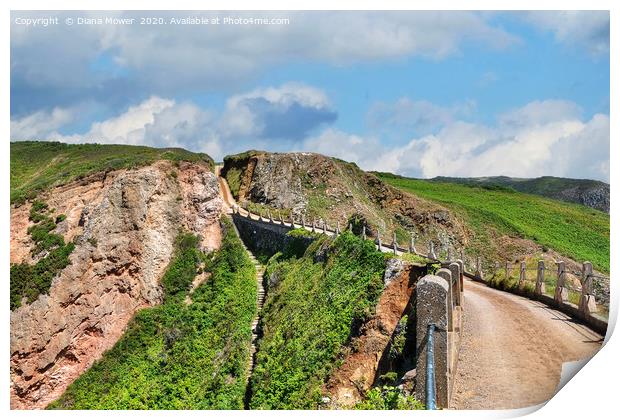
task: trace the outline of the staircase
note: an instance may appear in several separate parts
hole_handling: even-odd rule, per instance
[[[252,332],[251,351],[251,355],[248,361],[248,381],[251,376],[253,371],[256,359],[255,355],[257,350],[256,345],[258,338],[259,338],[257,329],[260,320],[261,314],[265,299],[265,292],[263,284],[263,279],[264,269],[249,249],[244,244],[244,247],[256,269],[257,295],[257,313],[251,325]]]

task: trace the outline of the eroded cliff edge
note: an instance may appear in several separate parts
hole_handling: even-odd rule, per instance
[[[202,245],[206,250],[218,248],[220,240],[219,219],[222,205],[216,178],[207,165],[199,163],[161,161],[136,169],[94,174],[80,180],[48,191],[38,197],[59,213],[66,214],[66,219],[57,224],[55,232],[63,235],[66,241],[74,241],[75,249],[70,256],[71,263],[53,280],[49,293],[32,302],[27,302],[11,313],[11,407],[18,409],[42,408],[62,394],[66,387],[118,340],[132,316],[140,308],[158,304],[162,297],[160,278],[170,260],[177,234],[183,229],[200,235]],[[31,249],[33,245],[28,236],[30,202],[11,208],[11,264],[32,260]]]

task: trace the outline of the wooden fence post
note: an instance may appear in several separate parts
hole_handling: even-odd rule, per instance
[[[536,294],[543,295],[546,293],[544,278],[545,278],[545,264],[543,260],[539,260],[538,262],[537,273],[537,277],[535,290]]]
[[[560,260],[557,264],[557,279],[555,291],[554,296],[555,301],[559,303],[567,302],[568,298],[568,290],[565,286],[565,262]]]
[[[587,261],[583,263],[581,283],[581,293],[579,305],[579,310],[586,316],[596,312],[597,308],[595,297],[592,293],[592,275],[593,271],[591,263]]]

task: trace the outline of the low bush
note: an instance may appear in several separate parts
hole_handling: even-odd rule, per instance
[[[62,396],[48,407],[58,409],[243,409],[251,341],[251,324],[256,312],[256,284],[254,267],[228,220],[223,220],[223,241],[220,249],[208,257],[198,250],[198,237],[183,233],[177,241],[177,250],[162,280],[166,296],[162,305],[139,311],[129,325],[127,331],[115,346],[70,386]],[[202,260],[210,275],[207,281],[199,286],[191,295],[192,304],[183,303]]]
[[[393,386],[382,386],[371,389],[366,395],[363,401],[357,404],[354,408],[360,410],[420,410],[425,408],[423,403],[420,402],[412,396],[406,396],[397,388]]]
[[[56,227],[59,219],[65,216],[61,214],[56,216],[56,223],[47,204],[35,199],[31,207],[29,219],[35,223],[27,231],[35,245],[32,251],[32,255],[39,258],[37,262],[33,264],[23,263],[10,265],[10,309],[14,310],[21,306],[24,297],[29,302],[36,300],[39,295],[48,293],[55,276],[70,263],[69,255],[74,251],[74,243],[66,244],[62,235],[51,233]]]
[[[370,241],[363,241],[348,232],[335,239],[322,236],[314,241],[300,258],[278,254],[271,258],[266,273],[268,278],[276,275],[279,279],[278,284],[269,290],[262,320],[263,337],[258,344],[257,362],[252,379],[250,407],[261,409],[299,409],[318,408],[321,400],[321,388],[337,361],[345,345],[358,333],[357,328],[373,311],[383,286],[384,259]],[[317,253],[327,247],[326,258],[315,261]]]

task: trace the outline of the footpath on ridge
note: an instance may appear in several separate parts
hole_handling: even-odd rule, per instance
[[[542,403],[552,397],[559,383],[563,363],[592,357],[601,348],[603,337],[567,315],[542,303],[495,289],[466,278],[464,285],[463,326],[457,371],[454,380],[450,409],[502,409],[521,408]],[[222,197],[229,212],[236,203],[225,180],[219,176],[220,167],[216,168]],[[264,295],[262,288],[262,269],[250,252],[251,257],[257,264],[257,280],[259,284],[259,315]],[[253,367],[256,335],[255,330],[258,320],[258,316],[253,324],[252,359],[249,364]],[[388,246],[382,245],[382,252],[392,252]]]

